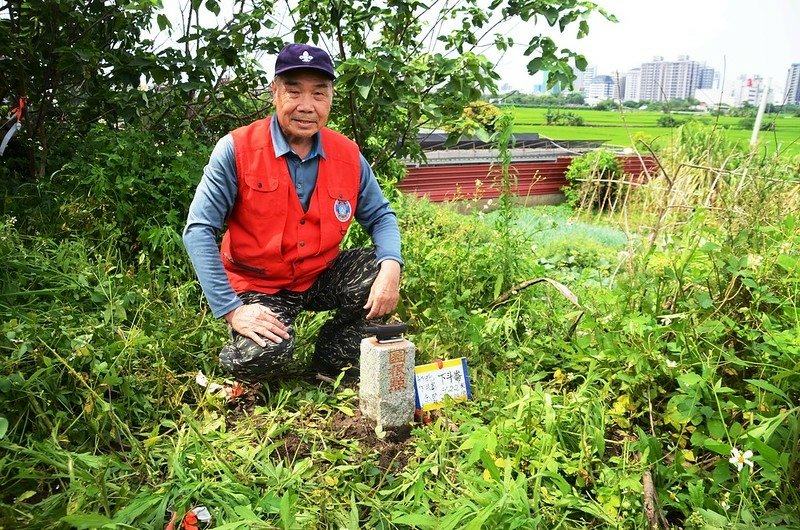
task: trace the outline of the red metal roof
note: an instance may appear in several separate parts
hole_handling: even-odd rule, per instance
[[[402,191],[422,197],[427,197],[434,202],[479,198],[499,198],[500,192],[497,182],[500,176],[500,165],[485,163],[457,163],[444,165],[409,167],[407,176],[397,185]],[[555,194],[561,192],[561,188],[567,185],[565,174],[573,157],[559,157],[552,161],[523,161],[511,163],[510,172],[516,176],[516,184],[512,190],[514,194],[522,196]],[[626,174],[637,176],[641,175],[645,168],[652,173],[656,167],[655,161],[652,157],[622,156],[619,158]]]

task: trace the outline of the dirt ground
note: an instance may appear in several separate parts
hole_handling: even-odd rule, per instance
[[[356,441],[370,452],[376,452],[378,457],[378,467],[383,470],[400,471],[405,468],[413,451],[412,425],[404,426],[400,428],[385,430],[383,436],[379,437],[376,431],[374,422],[362,416],[360,410],[356,409],[351,417],[340,411],[335,411],[329,420],[329,430],[326,434],[334,439]],[[250,415],[255,407],[266,403],[259,383],[247,384],[242,394],[229,404],[226,416],[226,424],[230,430],[244,417]],[[277,455],[289,461],[310,456],[314,448],[298,432],[290,431],[283,436],[283,444],[276,449]]]

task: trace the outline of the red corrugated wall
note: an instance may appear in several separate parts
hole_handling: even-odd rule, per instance
[[[495,182],[500,173],[500,167],[489,163],[455,163],[453,164],[410,167],[407,176],[398,186],[402,191],[422,197],[426,196],[433,202],[475,198],[497,198],[500,194]],[[565,173],[573,157],[560,157],[553,161],[527,161],[511,163],[511,172],[518,178],[513,192],[517,195],[523,196],[557,194],[567,184]],[[626,173],[637,177],[646,171],[653,174],[657,168],[654,157],[622,156],[619,159]]]

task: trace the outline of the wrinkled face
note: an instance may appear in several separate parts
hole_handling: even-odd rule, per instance
[[[330,112],[333,96],[333,90],[332,81],[323,74],[312,70],[300,70],[293,72],[289,72],[276,77],[272,84],[273,101],[276,109],[275,113],[279,122],[280,126],[290,145],[310,143],[312,138],[327,122]]]

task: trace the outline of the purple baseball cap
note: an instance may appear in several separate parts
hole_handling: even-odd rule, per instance
[[[333,65],[330,57],[327,52],[317,47],[304,44],[287,44],[278,54],[275,65],[275,76],[290,71],[301,69],[308,69],[317,70],[325,74],[333,81],[336,77]]]

